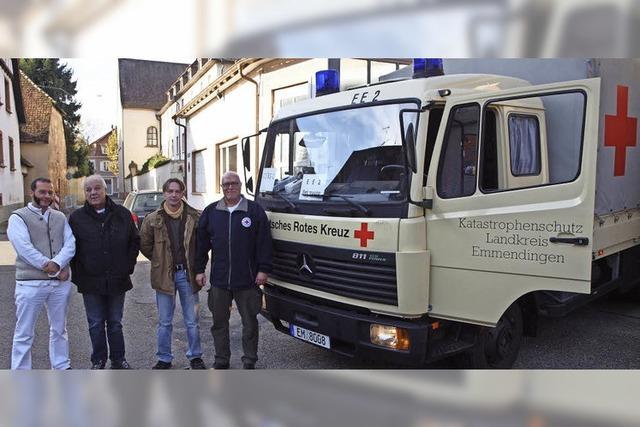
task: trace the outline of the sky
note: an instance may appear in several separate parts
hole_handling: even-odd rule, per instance
[[[73,69],[73,77],[77,82],[77,92],[76,99],[82,103],[81,113],[81,132],[91,142],[109,131],[112,125],[117,125],[118,98],[117,91],[118,80],[117,69],[117,59],[91,58],[74,58],[60,60]]]

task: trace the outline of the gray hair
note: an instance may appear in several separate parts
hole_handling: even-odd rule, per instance
[[[238,173],[234,171],[228,171],[224,173],[221,178],[221,183],[224,181],[225,177],[235,177],[240,183],[240,177]]]
[[[106,183],[103,177],[97,174],[95,174],[85,178],[84,185],[85,187],[88,183],[95,182],[93,181],[99,182],[102,186],[102,187],[106,189],[107,187]]]

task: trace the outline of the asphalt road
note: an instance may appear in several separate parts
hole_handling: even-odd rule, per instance
[[[515,367],[522,369],[636,369],[640,368],[640,299],[633,300],[607,299],[587,306],[562,319],[541,319],[537,338],[525,338]],[[276,331],[270,323],[260,316],[261,331],[257,369],[342,369],[395,368],[395,366],[374,364],[345,357],[300,341]],[[154,293],[148,282],[149,262],[139,262],[133,275],[134,289],[127,294],[124,321],[127,359],[134,368],[147,369],[155,364],[157,314]],[[12,335],[15,322],[14,289],[14,272],[6,266],[0,269],[0,369],[9,369]],[[81,295],[73,290],[68,317],[68,332],[70,337],[72,366],[76,369],[90,368],[90,343]],[[38,321],[33,349],[33,367],[48,370],[48,330],[45,310]],[[210,330],[212,319],[206,304],[206,289],[200,295],[201,338],[203,342],[205,364],[211,366],[214,354]],[[174,369],[186,368],[188,364],[186,357],[186,334],[178,304],[174,321]],[[231,320],[232,368],[241,368],[241,325],[239,316],[234,307]],[[443,362],[430,368],[452,368],[451,364]]]

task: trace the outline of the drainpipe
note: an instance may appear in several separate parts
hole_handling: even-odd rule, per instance
[[[242,79],[252,83],[255,85],[255,133],[259,133],[259,103],[260,99],[259,90],[259,86],[257,82],[249,77],[243,74],[243,66],[239,66],[239,73]],[[254,171],[252,174],[254,177],[254,184],[257,179],[257,173],[259,166],[259,136],[256,145]]]
[[[178,126],[184,129],[184,134],[183,132],[184,138],[183,137],[184,142],[183,144],[184,162],[183,171],[184,175],[185,193],[185,199],[188,199],[188,193],[187,170],[187,127],[184,125],[179,123],[178,120],[179,118],[176,116],[174,116],[174,123]]]
[[[158,114],[155,115],[158,125],[158,141],[159,153],[162,154],[162,123],[161,116]]]

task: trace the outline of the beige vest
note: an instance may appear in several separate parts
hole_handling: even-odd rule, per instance
[[[48,224],[42,216],[35,213],[26,206],[11,213],[17,215],[26,223],[31,242],[37,250],[46,257],[50,259],[56,256],[60,251],[64,245],[65,215],[58,211],[50,210],[49,219]],[[16,281],[35,280],[50,280],[47,274],[40,269],[35,268],[17,253],[16,264]]]

